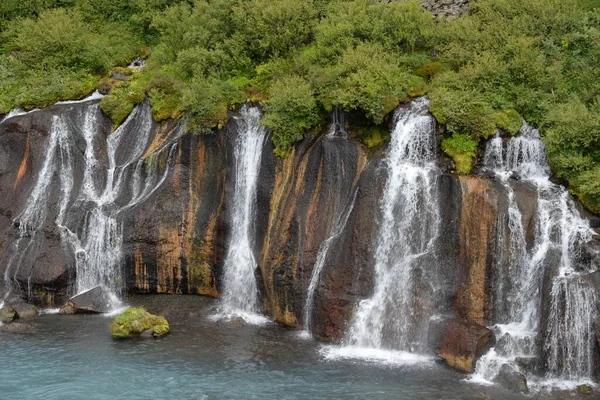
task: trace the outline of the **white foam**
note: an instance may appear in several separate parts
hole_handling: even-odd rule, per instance
[[[51,309],[43,309],[39,310],[40,314],[43,315],[51,315],[58,314],[60,310],[60,308],[53,308]]]
[[[419,365],[432,364],[436,358],[428,355],[384,349],[347,346],[323,346],[320,350],[321,355],[327,360],[351,359],[355,359],[387,365],[409,365],[414,366]]]
[[[105,96],[101,94],[96,90],[90,95],[82,99],[78,100],[58,101],[60,102],[55,103],[56,105],[75,104],[82,103],[90,101],[102,99]]]
[[[259,326],[264,325],[271,323],[271,320],[265,316],[257,313],[247,312],[240,310],[234,310],[220,309],[217,313],[213,315],[208,317],[209,320],[214,321],[223,321],[227,322],[239,318],[243,319],[246,324]]]

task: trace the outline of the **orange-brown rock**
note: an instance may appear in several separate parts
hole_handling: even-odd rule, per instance
[[[477,324],[484,325],[488,324],[491,318],[492,300],[490,287],[492,280],[496,232],[496,226],[498,215],[498,192],[492,187],[492,183],[485,178],[469,176],[459,176],[462,191],[461,208],[459,224],[459,237],[458,262],[462,267],[461,286],[459,290],[457,301],[457,309],[460,315],[467,320]]]
[[[495,338],[493,332],[489,329],[483,326],[469,322],[456,319],[447,319],[432,322],[430,325],[428,338],[430,345],[437,355],[443,359],[447,365],[457,370],[469,373],[474,372],[477,360],[491,348],[495,343]]]

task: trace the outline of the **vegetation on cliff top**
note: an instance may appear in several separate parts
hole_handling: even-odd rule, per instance
[[[121,123],[137,103],[149,96],[155,120],[189,115],[191,130],[206,133],[226,122],[228,110],[247,99],[264,103],[264,124],[274,131],[273,139],[280,155],[308,131],[320,127],[333,107],[354,114],[361,123],[357,136],[368,143],[375,141],[368,132],[378,132],[389,122],[388,115],[396,106],[412,97],[429,94],[432,113],[445,129],[444,150],[453,157],[460,172],[470,171],[476,145],[500,128],[507,134],[516,134],[523,118],[542,130],[552,168],[591,209],[600,212],[600,0],[483,0],[471,3],[469,14],[450,21],[437,21],[415,1],[389,3],[366,0],[190,0],[42,0],[24,3],[10,0],[0,6],[0,115],[12,108],[44,106],[60,99],[81,97],[92,91],[114,66],[124,66],[137,54],[147,57],[147,67],[116,86],[100,105],[116,124]]]

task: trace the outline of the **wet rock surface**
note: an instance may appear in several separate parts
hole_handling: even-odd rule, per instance
[[[433,351],[449,366],[460,371],[471,373],[474,371],[477,360],[491,348],[495,343],[494,333],[488,328],[469,322],[463,321],[456,319],[446,319],[432,322],[429,327],[428,342]]]
[[[17,303],[12,305],[6,306],[0,309],[0,322],[6,323],[18,319],[23,320],[27,320],[32,319],[38,316],[39,314],[38,310],[33,306],[29,304],[23,303]]]
[[[66,305],[62,307],[59,313],[63,315],[79,313],[106,313],[111,311],[112,307],[112,296],[110,292],[106,287],[98,286],[73,297],[68,301]]]
[[[528,393],[529,391],[526,378],[523,374],[517,371],[507,364],[503,364],[500,369],[499,373],[495,378],[495,382],[501,385],[511,391],[518,393]]]

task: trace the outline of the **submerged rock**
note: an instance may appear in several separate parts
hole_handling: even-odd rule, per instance
[[[35,333],[37,330],[37,326],[33,324],[29,323],[14,322],[12,323],[0,326],[0,332],[17,333],[21,334],[22,333]]]
[[[170,330],[169,322],[162,316],[156,316],[146,311],[142,306],[138,308],[129,308],[115,317],[110,326],[110,331],[114,338],[147,337],[159,337],[168,334]]]
[[[494,378],[495,382],[501,385],[507,389],[514,392],[519,393],[528,393],[529,391],[527,384],[527,380],[523,374],[517,371],[507,364],[503,364],[500,369],[499,374]]]
[[[435,353],[445,361],[447,365],[457,370],[470,373],[474,372],[475,367],[477,360],[491,348],[495,343],[495,338],[493,333],[490,329],[473,323],[455,319],[449,319],[431,322],[429,329],[429,343]]]
[[[101,286],[96,287],[71,298],[66,305],[61,308],[59,312],[62,315],[78,313],[103,313],[110,312],[112,307],[112,301],[110,292],[105,288]]]
[[[8,306],[0,309],[0,321],[4,323],[10,322],[16,319],[31,319],[36,317],[40,314],[35,307],[31,305],[24,303],[20,303],[14,305]]]

